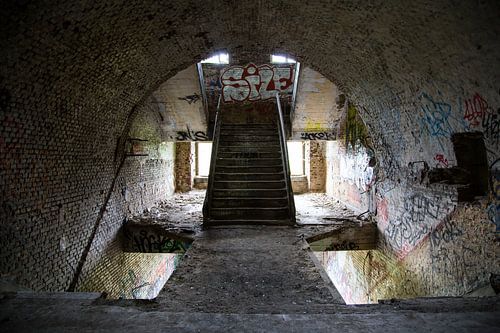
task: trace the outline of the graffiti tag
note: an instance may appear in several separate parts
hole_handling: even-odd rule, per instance
[[[436,136],[449,137],[453,132],[452,126],[450,124],[450,118],[452,111],[451,105],[447,103],[434,101],[434,99],[429,95],[424,92],[421,96],[422,104],[421,109],[423,113],[421,120],[422,130],[427,131],[429,135]]]
[[[442,217],[449,213],[453,207],[446,205],[443,206],[443,201],[438,197],[428,197],[420,193],[416,193],[408,197],[404,200],[403,215],[394,221],[391,220],[384,232],[385,236],[389,241],[390,245],[395,251],[398,257],[402,259],[422,241],[428,236],[434,226],[439,224]]]
[[[301,139],[306,140],[334,140],[337,138],[336,137],[335,133],[331,132],[301,132]]]
[[[494,140],[498,144],[500,133],[500,109],[494,110],[488,103],[479,93],[475,93],[471,98],[465,99],[465,109],[463,118],[467,121],[471,127],[482,127],[486,137]]]
[[[342,241],[344,242],[336,244],[331,244],[330,246],[325,249],[325,251],[342,251],[359,250],[359,246],[353,242]]]
[[[222,92],[224,102],[234,102],[263,100],[275,97],[276,93],[281,92],[291,92],[292,88],[294,70],[292,66],[284,67],[280,67],[269,65],[263,65],[257,66],[253,64],[249,64],[246,66],[234,66],[224,69],[221,74]]]
[[[441,166],[448,167],[449,164],[447,159],[445,158],[443,154],[436,154],[434,158],[434,160],[438,162],[437,166]]]
[[[147,230],[140,230],[139,232],[132,235],[127,235],[127,237],[133,239],[134,249],[136,251],[144,253],[184,253],[190,246],[190,244],[176,239],[172,239],[165,235],[161,235],[157,233],[151,232]]]
[[[189,128],[189,126],[186,126],[186,131],[178,131],[177,134],[176,140],[181,141],[208,141],[209,139],[205,132],[201,131],[194,131]]]
[[[182,100],[187,101],[189,105],[190,104],[195,103],[202,98],[201,97],[199,94],[196,93],[192,95],[188,95],[184,97],[180,97],[177,99]]]

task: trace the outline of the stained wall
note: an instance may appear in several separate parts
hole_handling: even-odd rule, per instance
[[[490,171],[490,191],[474,210],[475,224],[491,227],[477,235],[484,249],[496,247],[489,235],[498,231],[498,110],[500,102],[498,72],[500,44],[497,1],[464,2],[432,1],[378,1],[372,2],[340,1],[330,5],[289,1],[284,5],[277,2],[247,2],[221,9],[218,2],[173,1],[167,6],[155,1],[116,1],[97,2],[55,1],[50,3],[6,1],[2,3],[4,19],[0,32],[0,238],[3,248],[0,254],[0,273],[15,277],[18,283],[37,290],[64,290],[74,279],[75,271],[82,261],[89,267],[96,263],[122,223],[128,209],[135,211],[148,206],[135,201],[126,208],[121,184],[139,182],[140,172],[123,173],[136,157],[122,160],[134,114],[158,87],[176,74],[215,51],[225,49],[237,59],[251,59],[278,52],[287,53],[336,84],[357,110],[367,129],[376,161],[376,179],[371,188],[371,200],[364,204],[382,221],[379,226],[386,254],[402,260],[417,259],[417,247],[426,245],[432,231],[438,229],[452,212],[463,212],[453,187],[421,184],[419,177],[425,165],[448,167],[457,164],[450,140],[451,133],[478,130],[484,133]]]

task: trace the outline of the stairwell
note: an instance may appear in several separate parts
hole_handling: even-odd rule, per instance
[[[282,130],[282,117],[267,114],[251,113],[246,114],[247,122],[243,123],[231,116],[231,111],[219,111],[219,121],[216,125],[211,165],[211,172],[204,209],[204,225],[211,225],[248,224],[289,225],[295,223],[295,212],[289,175],[285,136]]]

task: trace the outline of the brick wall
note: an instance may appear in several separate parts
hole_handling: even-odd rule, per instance
[[[192,164],[194,156],[194,152],[192,150],[192,146],[191,142],[175,142],[176,150],[175,175],[175,188],[177,192],[186,192],[192,190]]]
[[[325,192],[326,178],[326,166],[325,153],[326,141],[310,141],[310,169],[309,190],[312,192]]]
[[[484,133],[491,175],[496,173],[499,155],[498,110],[500,99],[498,88],[498,6],[497,2],[410,2],[390,1],[383,4],[344,2],[329,6],[317,3],[305,7],[302,1],[290,0],[285,7],[278,3],[245,2],[222,10],[216,1],[195,5],[186,1],[174,1],[168,6],[146,0],[139,2],[110,1],[95,3],[68,1],[18,3],[13,1],[4,3],[0,43],[0,239],[2,246],[0,257],[1,274],[15,276],[18,283],[39,290],[61,290],[67,288],[97,223],[98,227],[84,271],[98,261],[128,212],[146,208],[153,202],[125,204],[122,184],[127,183],[129,198],[139,198],[140,164],[148,158],[126,159],[120,171],[124,143],[135,109],[165,80],[216,50],[226,49],[237,59],[262,59],[265,54],[286,51],[336,84],[357,107],[367,127],[376,159],[377,177],[366,205],[381,220],[380,231],[388,245],[386,254],[418,259],[416,246],[425,243],[432,231],[442,225],[450,213],[458,209],[454,187],[421,184],[418,176],[425,167],[448,167],[456,164],[450,140],[451,133],[477,130]],[[476,234],[486,247],[493,246],[488,235],[500,226],[498,189],[492,185],[482,212],[491,213],[486,222],[493,230]],[[142,164],[153,171],[158,160]],[[458,260],[465,250],[450,257]],[[158,169],[167,169],[165,162],[160,163]],[[146,185],[147,196],[154,192]],[[155,183],[164,179],[158,174]],[[478,225],[484,221],[475,216]]]
[[[457,208],[444,223],[430,233],[428,240],[421,242],[413,252],[403,258],[396,258],[388,254],[388,250],[356,251],[335,251],[315,253],[346,302],[351,303],[374,303],[383,299],[447,296],[462,296],[489,285],[490,273],[499,273],[493,228],[484,211],[484,202],[473,205],[464,205]]]
[[[155,298],[176,267],[181,255],[177,254],[143,253],[122,252],[118,243],[112,242],[106,250],[102,260],[97,263],[93,269],[78,287],[78,291],[99,292],[106,292],[107,298],[114,299],[120,298],[129,299],[150,299]]]

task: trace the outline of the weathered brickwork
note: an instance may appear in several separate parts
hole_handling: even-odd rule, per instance
[[[439,226],[431,230],[427,240],[423,241],[411,254],[402,259],[387,255],[388,250],[356,251],[335,251],[316,253],[322,264],[339,291],[347,303],[372,303],[382,299],[464,295],[489,284],[490,274],[500,274],[495,243],[494,226],[488,220],[484,212],[484,203],[473,205],[462,205]]]
[[[120,298],[129,299],[150,299],[155,298],[176,267],[181,255],[177,254],[141,253],[127,253],[121,251],[119,245],[114,242],[112,242],[102,259],[82,282],[77,291],[105,292],[107,298],[114,299]]]
[[[120,227],[128,216],[138,215],[158,204],[161,200],[166,198],[174,193],[174,172],[175,144],[171,142],[162,142],[157,117],[150,108],[142,106],[133,116],[133,120],[129,130],[125,147],[125,159],[117,178],[116,182],[101,223],[95,237],[92,241],[91,249],[83,267],[82,273],[78,277],[77,286],[83,281],[88,280],[89,274],[94,274],[97,267],[115,265],[113,257],[109,258],[106,254],[108,247],[113,245]]]
[[[178,192],[186,192],[192,189],[192,164],[194,156],[192,150],[192,146],[191,142],[175,142],[176,149],[175,170],[175,190]]]
[[[489,196],[481,214],[488,212],[489,224],[499,230],[499,198],[497,185],[500,98],[497,73],[500,44],[497,1],[425,2],[382,1],[368,4],[357,1],[345,1],[329,6],[292,0],[283,5],[278,2],[243,2],[236,8],[222,8],[218,2],[173,1],[167,6],[152,0],[136,2],[109,1],[96,3],[73,1],[55,1],[50,4],[9,2],[2,3],[3,22],[0,31],[0,201],[0,269],[2,274],[15,276],[19,284],[38,290],[61,290],[67,288],[93,232],[98,227],[84,268],[84,276],[99,259],[128,213],[147,209],[158,193],[168,193],[166,186],[156,184],[167,180],[164,171],[170,168],[167,158],[129,157],[121,164],[132,116],[141,104],[161,83],[216,50],[225,49],[242,63],[276,52],[287,52],[335,83],[357,108],[367,127],[376,161],[373,183],[358,207],[376,213],[387,255],[403,260],[419,260],[418,248],[425,245],[432,229],[444,224],[451,212],[458,211],[455,188],[424,184],[420,178],[425,168],[455,166],[456,162],[450,138],[452,133],[477,130],[484,133],[492,179]],[[477,235],[487,248],[495,247],[489,236],[494,230]]]
[[[311,141],[309,153],[310,153],[310,167],[309,172],[310,176],[309,185],[309,190],[312,192],[325,192],[326,172],[326,167],[325,152],[326,142],[322,141]]]

